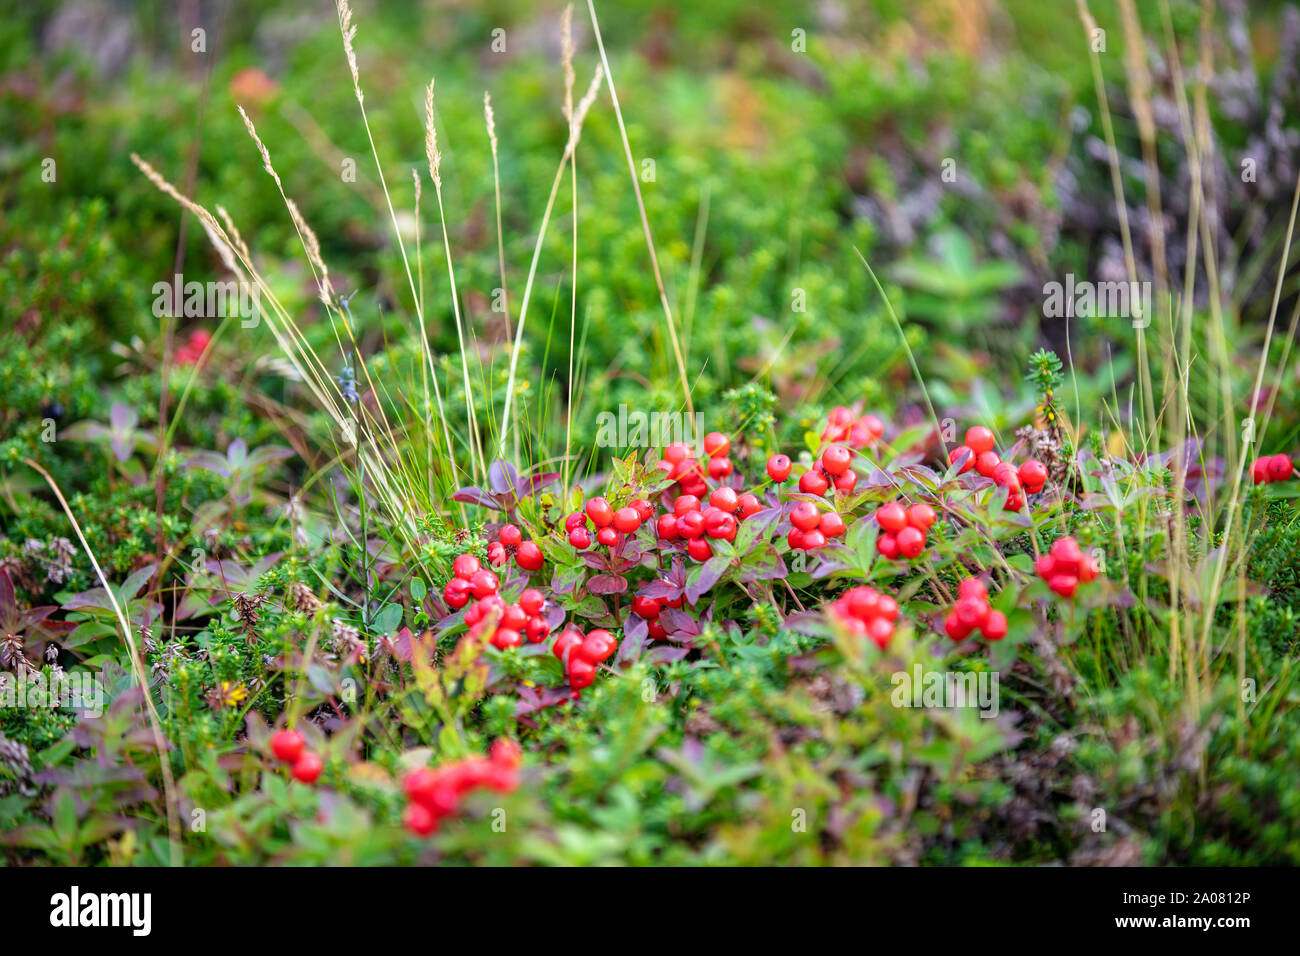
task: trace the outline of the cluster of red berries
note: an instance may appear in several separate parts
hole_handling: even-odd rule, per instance
[[[990,607],[987,590],[983,582],[976,578],[968,577],[960,582],[958,589],[958,600],[953,609],[946,617],[944,623],[945,632],[954,641],[965,640],[974,630],[980,630],[987,640],[996,641],[1005,637],[1008,630],[1008,622],[1005,614]]]
[[[452,564],[453,577],[444,587],[443,596],[446,603],[453,610],[458,610],[466,606],[472,598],[476,600],[475,608],[481,601],[496,595],[500,585],[497,575],[490,570],[482,567],[477,557],[467,553],[456,557]],[[473,624],[482,617],[483,612],[478,612],[475,621],[467,621],[471,612],[466,612],[467,623]]]
[[[596,527],[595,542],[607,547],[613,547],[619,544],[623,535],[635,534],[644,523],[653,517],[653,507],[648,500],[639,498],[630,500],[625,507],[615,510],[604,497],[595,497],[587,502],[583,511],[575,512],[566,517],[565,528],[569,543],[578,551],[586,550],[592,543],[591,524]]]
[[[487,758],[474,757],[447,763],[435,769],[426,767],[414,770],[403,779],[403,789],[409,801],[403,815],[403,823],[410,832],[420,836],[428,836],[437,830],[442,820],[456,811],[462,798],[477,788],[486,788],[499,793],[511,793],[518,787],[518,769],[522,761],[522,753],[517,744],[505,738],[500,738],[493,743]]]
[[[983,426],[973,426],[967,430],[964,444],[953,449],[949,455],[949,464],[959,464],[959,474],[965,474],[973,469],[982,476],[991,479],[1000,487],[1006,487],[1009,491],[1004,509],[1017,512],[1024,506],[1026,494],[1038,494],[1048,479],[1047,467],[1037,460],[1030,459],[1017,468],[1012,463],[1003,461],[994,449],[994,436],[991,430]]]
[[[681,494],[702,496],[707,489],[705,475],[716,481],[722,481],[732,475],[733,465],[729,457],[730,439],[719,431],[706,434],[702,445],[708,462],[704,466],[695,458],[689,445],[683,442],[672,443],[665,447],[662,460],[655,466],[679,484]]]
[[[521,569],[529,572],[539,570],[543,566],[544,560],[540,547],[533,541],[523,541],[520,529],[512,524],[504,524],[498,534],[498,540],[489,544],[487,554],[489,562],[495,566],[504,565],[512,555]]]
[[[1255,461],[1252,467],[1252,475],[1254,484],[1269,483],[1286,480],[1292,477],[1294,466],[1291,458],[1287,454],[1280,453],[1269,457],[1262,458]]]
[[[906,508],[897,500],[881,506],[874,514],[882,533],[877,540],[877,551],[887,559],[902,558],[906,560],[913,560],[921,555],[926,545],[928,530],[934,523],[937,517],[934,509],[928,504],[918,503]]]
[[[656,528],[659,537],[665,541],[685,540],[689,556],[700,562],[706,561],[714,553],[708,539],[734,541],[738,528],[738,522],[762,509],[761,501],[751,493],[739,494],[730,486],[720,486],[711,493],[706,503],[694,494],[680,495],[673,501],[673,512],[663,514],[657,519]]]
[[[669,634],[659,619],[663,606],[681,607],[682,599],[678,598],[674,600],[661,600],[645,596],[636,596],[632,602],[632,611],[647,622],[648,634],[653,640],[665,640]]]
[[[857,586],[848,590],[830,605],[831,614],[853,634],[868,637],[882,650],[892,637],[900,608],[894,598],[879,593],[871,587]]]
[[[272,735],[270,741],[271,751],[277,760],[291,765],[291,772],[294,778],[305,784],[312,784],[317,781],[323,771],[323,761],[319,755],[307,749],[304,738],[297,731],[282,729]]]
[[[204,352],[210,343],[212,338],[211,333],[202,327],[192,331],[185,342],[175,351],[175,359],[179,364],[188,365],[198,365]]]
[[[791,530],[788,536],[789,547],[793,550],[810,551],[822,547],[831,539],[843,535],[846,529],[846,525],[842,517],[834,511],[822,512],[812,502],[802,501],[794,505],[790,512]]]
[[[1100,574],[1097,562],[1089,555],[1083,553],[1074,538],[1066,536],[1055,540],[1048,554],[1038,557],[1035,566],[1038,575],[1047,582],[1052,591],[1066,598],[1072,598],[1079,584],[1092,582]]]
[[[853,453],[847,448],[841,445],[832,444],[826,447],[808,471],[801,475],[798,484],[799,491],[808,494],[822,496],[833,485],[835,489],[846,494],[853,491],[858,481],[858,475],[851,467]]]
[[[569,625],[557,637],[553,646],[553,653],[563,664],[573,691],[580,691],[594,682],[597,666],[607,660],[617,649],[617,641],[609,631],[602,629],[595,629],[584,635],[576,626]]]
[[[838,406],[829,413],[827,426],[822,435],[823,440],[831,442],[845,442],[855,447],[864,447],[872,445],[883,435],[884,425],[880,419],[870,414],[856,418],[851,410],[843,406]]]

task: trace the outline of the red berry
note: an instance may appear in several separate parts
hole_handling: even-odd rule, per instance
[[[520,630],[526,626],[529,616],[520,605],[507,605],[503,611],[499,622],[500,626],[511,629]]]
[[[937,516],[935,510],[930,505],[923,503],[917,503],[907,509],[906,520],[909,525],[922,531],[927,531],[935,523]]]
[[[654,508],[650,501],[643,498],[629,500],[628,506],[634,508],[643,523],[651,519],[654,515]]]
[[[518,603],[521,609],[530,617],[540,614],[545,605],[545,598],[541,591],[533,588],[525,589],[520,595]]]
[[[1253,483],[1257,485],[1269,482],[1269,468],[1270,458],[1260,458],[1253,463],[1252,470]]]
[[[565,532],[571,532],[578,528],[586,529],[588,522],[586,514],[580,511],[569,514],[565,520]]]
[[[471,595],[471,587],[469,582],[459,577],[455,577],[448,581],[444,588],[443,595],[445,603],[453,610],[458,610],[467,604]]]
[[[527,541],[518,546],[516,560],[520,568],[529,571],[535,571],[541,569],[544,563],[543,553],[535,541]]]
[[[500,542],[507,547],[516,547],[522,542],[522,534],[519,528],[512,524],[506,524],[500,529],[499,536]]]
[[[891,502],[877,509],[876,514],[877,521],[881,528],[887,532],[896,533],[902,530],[907,524],[907,515],[903,506],[897,502]]]
[[[849,469],[853,455],[848,449],[838,445],[831,445],[823,451],[821,457],[822,467],[830,474],[834,476],[842,475]]]
[[[691,511],[677,517],[677,531],[682,537],[693,540],[704,534],[705,528],[705,520],[703,514],[699,511]]]
[[[804,532],[796,527],[791,529],[787,536],[788,543],[791,550],[804,550]]]
[[[880,596],[874,589],[864,586],[859,586],[852,589],[847,593],[849,609],[854,616],[863,619],[876,615],[878,611]]]
[[[778,454],[770,457],[767,463],[767,473],[772,480],[779,483],[784,482],[789,476],[792,465],[790,458],[783,454]]]
[[[887,532],[877,539],[877,550],[884,557],[892,560],[898,556],[899,550],[897,539],[894,533]]]
[[[522,636],[519,631],[511,628],[499,627],[494,634],[491,640],[492,645],[497,648],[503,650],[512,647],[520,646],[522,642]]]
[[[606,661],[617,649],[617,642],[609,631],[601,629],[596,629],[591,631],[575,649],[573,653],[593,664],[597,664]]]
[[[757,496],[751,493],[746,493],[739,496],[737,500],[737,508],[742,518],[746,518],[761,510],[763,506]]]
[[[460,579],[468,581],[481,567],[479,559],[471,554],[462,554],[457,556],[453,562],[452,568],[454,577]]]
[[[899,607],[895,599],[888,595],[880,595],[877,604],[877,614],[881,617],[888,621],[895,621],[899,614]]]
[[[819,509],[813,503],[804,501],[795,504],[790,513],[790,519],[793,526],[801,531],[806,532],[819,527],[821,516]]]
[[[699,562],[703,562],[709,559],[713,554],[712,548],[706,539],[702,538],[696,538],[689,541],[687,550],[690,557]]]
[[[428,805],[432,802],[434,791],[442,782],[440,776],[433,770],[427,767],[420,767],[407,774],[402,781],[403,789],[408,798],[416,803]]]
[[[632,605],[632,609],[634,613],[647,620],[651,620],[657,617],[661,612],[661,606],[658,600],[648,597],[642,596],[638,596],[633,599]]]
[[[550,626],[545,618],[538,616],[530,619],[527,623],[525,632],[527,640],[531,643],[535,644],[543,642],[550,633]]]
[[[828,415],[828,423],[838,428],[848,427],[853,422],[853,414],[851,410],[844,406],[835,406]]]
[[[1270,458],[1268,464],[1268,473],[1270,482],[1286,480],[1292,476],[1294,468],[1291,458],[1285,454],[1279,453]]]
[[[678,526],[678,520],[676,516],[672,514],[663,514],[657,520],[657,531],[659,537],[670,541],[676,539],[679,535]]]
[[[473,596],[478,599],[482,599],[496,593],[499,587],[499,581],[496,574],[487,569],[480,569],[470,577],[469,582]]]
[[[629,534],[633,533],[639,529],[642,520],[636,509],[631,507],[624,507],[615,513],[613,519],[613,527],[622,533]]]
[[[956,604],[953,612],[962,623],[972,628],[982,626],[991,611],[985,599],[975,597],[961,598]]]
[[[829,482],[819,469],[814,469],[804,473],[799,479],[798,486],[803,493],[814,495],[823,495],[829,487]]]
[[[991,478],[996,468],[1002,462],[997,453],[992,451],[986,451],[979,454],[975,467],[977,473],[986,478]]]
[[[978,598],[982,600],[987,600],[987,588],[979,578],[969,577],[962,580],[958,587],[958,594],[959,598]]]
[[[586,514],[598,528],[604,528],[612,523],[614,515],[613,509],[604,497],[596,497],[586,503],[585,510]]]
[[[590,531],[584,527],[575,528],[569,532],[568,538],[569,544],[579,551],[585,550],[591,546],[592,538]]]
[[[1052,576],[1049,581],[1049,586],[1053,591],[1062,596],[1068,598],[1073,596],[1077,588],[1078,582],[1078,578],[1074,574],[1057,573]]]
[[[991,476],[995,483],[1000,486],[1019,487],[1019,482],[1018,473],[1016,467],[1009,462],[1001,461],[995,467]]]
[[[495,764],[510,768],[517,768],[522,762],[522,751],[518,744],[509,738],[501,737],[494,741],[489,751],[489,759]]]
[[[490,543],[487,549],[488,562],[494,566],[501,566],[507,561],[509,556],[505,547],[498,540]]]
[[[735,512],[738,500],[738,494],[733,488],[723,486],[714,490],[709,499],[709,504],[714,507],[730,513]]]
[[[407,830],[418,836],[428,836],[435,832],[438,826],[438,818],[426,807],[418,803],[409,803],[404,810],[402,820]]]
[[[846,494],[853,491],[857,483],[858,479],[857,472],[850,469],[835,478],[834,483],[835,488],[839,491]]]
[[[316,782],[323,770],[323,761],[318,755],[310,751],[304,751],[292,766],[292,774],[294,778],[305,784],[312,784]]]
[[[1042,554],[1035,562],[1035,570],[1038,575],[1045,580],[1050,578],[1055,573],[1055,561],[1050,554]]]
[[[648,634],[651,639],[656,640],[664,640],[667,636],[667,631],[658,620],[651,620],[648,625]]]
[[[977,456],[973,449],[966,445],[961,445],[953,449],[949,455],[949,464],[952,465],[960,463],[958,474],[963,474],[970,471],[975,467]]]
[[[881,617],[875,617],[868,623],[867,628],[869,637],[882,651],[893,635],[893,626],[891,622]]]
[[[994,448],[995,436],[989,428],[982,426],[972,426],[967,432],[965,438],[965,445],[974,451],[977,455],[989,452]]]
[[[570,686],[578,691],[591,685],[594,681],[596,673],[595,665],[577,654],[571,654],[568,664],[568,675]]]
[[[618,531],[612,527],[602,527],[596,534],[596,541],[603,546],[612,548],[617,545],[619,538]]]
[[[556,637],[553,647],[553,652],[556,657],[562,660],[565,654],[574,646],[581,643],[583,635],[580,631],[569,625]]]
[[[926,534],[915,527],[907,526],[896,533],[899,554],[909,560],[918,557],[924,549],[926,541]]]
[[[818,529],[827,539],[837,537],[845,532],[846,526],[842,517],[837,512],[827,512],[821,516]]]
[[[697,496],[689,494],[684,494],[674,499],[673,508],[674,514],[679,517],[693,511],[701,511],[701,504],[700,500]]]
[[[735,518],[730,514],[718,508],[711,507],[704,515],[706,533],[709,537],[717,539],[733,540],[736,534],[737,528]]]
[[[961,621],[955,613],[950,613],[945,619],[944,624],[944,628],[947,635],[954,641],[959,641],[968,637],[971,631],[971,627],[967,624]]]
[[[1083,555],[1079,562],[1078,578],[1081,583],[1088,583],[1096,579],[1100,572],[1098,563],[1091,555]]]
[[[297,761],[305,749],[305,742],[301,734],[293,730],[283,729],[273,734],[270,740],[271,749],[275,757],[282,762],[293,763]]]
[[[811,550],[822,547],[826,544],[826,537],[819,529],[814,529],[803,533],[803,546],[805,550]]]
[[[711,432],[705,436],[703,446],[705,453],[712,458],[718,458],[727,456],[730,449],[730,442],[727,436],[718,432]]]
[[[1029,494],[1035,494],[1039,492],[1048,478],[1048,470],[1041,462],[1032,459],[1021,464],[1017,474],[1021,483]]]
[[[689,457],[691,453],[689,446],[684,443],[678,442],[668,445],[664,450],[663,459],[674,465],[678,464]]]
[[[996,610],[990,610],[982,628],[984,636],[987,640],[994,641],[1000,640],[1005,637],[1008,631],[1008,622],[1004,613]]]

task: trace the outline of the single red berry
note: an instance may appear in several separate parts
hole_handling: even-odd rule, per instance
[[[907,508],[907,524],[922,531],[927,531],[935,523],[937,516],[935,510],[930,505],[923,503],[917,503]]]
[[[955,605],[953,613],[967,626],[973,628],[982,626],[991,611],[986,600],[976,597],[961,598]]]
[[[903,557],[910,560],[919,556],[925,548],[926,536],[924,532],[911,526],[905,526],[896,535],[899,553]]]
[[[471,594],[471,586],[468,581],[456,576],[447,582],[444,588],[443,597],[449,608],[456,610],[463,608],[469,601]]]
[[[442,783],[441,777],[433,770],[427,767],[420,767],[410,772],[403,778],[402,785],[405,793],[410,800],[420,804],[428,805],[432,802],[435,789]]]
[[[1072,574],[1058,573],[1052,576],[1049,581],[1049,586],[1053,591],[1062,596],[1068,598],[1073,596],[1077,588],[1078,582],[1078,577]]]
[[[606,527],[612,523],[614,515],[613,509],[604,497],[596,497],[587,502],[585,508],[586,514],[598,528]]]
[[[575,648],[574,653],[593,664],[601,663],[608,659],[617,649],[617,642],[609,631],[601,629],[595,629],[588,633],[580,645]]]
[[[846,526],[842,517],[837,512],[827,512],[821,516],[818,529],[827,539],[839,536],[845,532]]]
[[[834,426],[841,428],[849,426],[853,420],[853,413],[847,406],[835,406],[828,415],[828,423]]]
[[[995,436],[989,428],[982,426],[973,426],[968,429],[965,438],[965,445],[974,451],[977,455],[989,452],[994,448]]]
[[[1081,583],[1088,583],[1096,579],[1100,572],[1098,562],[1090,555],[1083,555],[1079,562],[1079,567],[1077,575]]]
[[[799,479],[798,486],[801,492],[813,495],[823,495],[829,487],[829,482],[819,469],[815,468],[804,473]]]
[[[579,551],[585,550],[591,546],[592,540],[592,536],[589,530],[583,527],[573,529],[569,533],[568,538],[569,544]]]
[[[571,654],[568,663],[568,675],[570,686],[578,691],[589,686],[594,682],[596,674],[596,668],[594,664],[577,654]]]
[[[691,558],[698,562],[703,562],[708,560],[713,554],[711,546],[706,539],[698,537],[689,541],[687,550]]]
[[[583,640],[583,633],[574,627],[568,626],[556,637],[553,647],[553,652],[556,657],[562,660],[568,651]]]
[[[535,571],[541,569],[544,563],[544,556],[536,542],[528,541],[519,545],[516,555],[516,560],[520,568],[529,571]]]
[[[521,609],[530,617],[540,614],[545,605],[545,598],[541,591],[530,587],[520,594],[518,603]]]
[[[459,555],[454,559],[452,567],[454,577],[460,579],[468,581],[481,567],[481,563],[477,557],[469,553]]]
[[[613,527],[620,532],[627,534],[635,533],[640,527],[642,520],[637,510],[631,507],[625,507],[615,512],[613,519]]]
[[[737,510],[742,518],[747,518],[761,510],[763,507],[757,496],[751,493],[746,493],[739,496],[737,500]]]
[[[737,526],[734,516],[718,508],[711,507],[705,514],[705,527],[706,533],[710,538],[732,540],[736,536]]]
[[[617,545],[619,538],[619,533],[615,528],[608,526],[600,528],[596,535],[597,542],[603,546],[612,548]]]
[[[500,542],[507,547],[516,547],[522,542],[522,533],[518,527],[512,524],[506,524],[500,529],[499,536]]]
[[[877,615],[880,596],[872,587],[858,586],[850,590],[847,594],[849,611],[856,617],[860,619],[865,619]]]
[[[657,531],[659,537],[670,541],[676,539],[679,535],[678,526],[678,520],[676,516],[672,514],[663,514],[657,520]]]
[[[700,499],[694,495],[680,495],[674,499],[673,510],[675,515],[680,517],[692,511],[701,511],[701,505]]]
[[[880,617],[875,617],[867,625],[868,637],[882,650],[886,647],[893,635],[894,629],[892,622]]]
[[[297,761],[305,749],[305,740],[297,731],[282,729],[273,734],[270,741],[272,751],[275,757],[282,762],[293,763]]]
[[[503,627],[499,627],[495,632],[491,640],[492,645],[497,648],[503,650],[512,647],[520,646],[522,642],[522,636],[519,631],[511,628]]]
[[[1049,579],[1055,572],[1055,559],[1049,554],[1044,554],[1035,560],[1035,570],[1038,575],[1045,580]]]
[[[971,631],[971,627],[959,619],[955,613],[951,613],[944,619],[944,626],[945,632],[952,640],[957,641],[963,640],[968,637]]]
[[[778,454],[770,457],[766,466],[769,477],[774,481],[780,483],[785,481],[789,476],[792,465],[791,459],[787,456],[783,454]]]
[[[402,819],[407,830],[418,836],[428,836],[435,832],[438,826],[438,819],[428,808],[418,803],[408,803],[404,811]]]
[[[637,498],[629,501],[628,506],[635,509],[643,523],[654,517],[654,508],[649,500],[642,498]]]
[[[895,599],[888,595],[880,595],[877,604],[877,614],[886,620],[891,622],[897,619],[900,609]]]
[[[648,636],[654,640],[663,640],[667,638],[668,633],[665,627],[656,619],[649,622],[648,627]]]
[[[1270,458],[1268,464],[1268,475],[1271,482],[1287,480],[1292,476],[1294,468],[1291,458],[1285,454],[1279,453]]]
[[[502,613],[499,623],[501,627],[517,630],[520,630],[526,626],[529,616],[527,612],[520,606],[516,604],[506,606]]]
[[[844,474],[849,469],[852,459],[852,454],[848,449],[838,445],[831,445],[823,451],[821,457],[822,467],[831,475],[836,476]]]
[[[814,529],[803,533],[803,546],[805,550],[812,550],[822,547],[826,544],[826,537],[819,529]]]
[[[997,453],[992,451],[986,451],[979,454],[975,467],[977,473],[986,478],[991,478],[996,468],[1002,462]]]
[[[474,598],[482,599],[496,593],[499,587],[499,581],[496,574],[487,569],[480,569],[471,576],[469,582]]]
[[[949,465],[956,465],[960,463],[958,474],[965,474],[975,467],[977,455],[968,445],[959,445],[949,453]]]
[[[504,545],[497,541],[493,541],[488,545],[487,552],[488,562],[494,566],[501,566],[507,562],[509,555]]]
[[[579,511],[567,515],[565,521],[565,532],[571,532],[578,528],[586,529],[588,524],[588,518],[584,512]]]
[[[703,514],[699,511],[690,511],[677,517],[677,531],[684,538],[692,540],[697,539],[705,532],[705,520]]]
[[[1021,464],[1018,470],[1018,476],[1026,491],[1031,494],[1035,494],[1039,492],[1047,480],[1048,476],[1048,471],[1045,465],[1037,460],[1031,459]]]
[[[881,528],[888,532],[897,533],[907,526],[907,514],[902,504],[898,502],[890,502],[879,508],[876,512],[876,519]]]
[[[997,464],[991,476],[996,485],[1018,488],[1020,483],[1019,482],[1018,472],[1015,466],[1009,462],[1002,461]]]
[[[704,437],[703,447],[706,454],[712,458],[718,458],[728,456],[730,448],[730,442],[727,436],[718,432],[711,432]]]
[[[1268,468],[1272,458],[1260,458],[1253,463],[1252,470],[1252,476],[1254,484],[1259,485],[1270,481]]]
[[[790,519],[793,526],[803,532],[811,531],[819,526],[821,518],[821,514],[818,508],[810,502],[805,501],[796,503],[790,512]]]
[[[323,761],[318,755],[310,751],[304,751],[293,764],[292,771],[293,777],[304,784],[312,784],[317,781],[323,771]]]
[[[735,513],[739,496],[733,488],[723,486],[714,490],[709,499],[709,504],[714,507],[730,513]]]
[[[804,532],[794,526],[786,536],[791,550],[804,550]]]
[[[537,616],[530,619],[527,623],[525,633],[527,640],[531,643],[535,644],[543,642],[550,633],[550,626],[544,617]]]
[[[856,485],[858,480],[858,475],[856,471],[850,469],[835,478],[834,483],[836,490],[846,494],[852,492]]]
[[[987,588],[979,578],[969,577],[964,579],[959,583],[958,590],[958,594],[959,598],[978,598],[982,600],[987,600]]]
[[[661,612],[661,606],[658,600],[648,597],[642,596],[638,596],[633,599],[632,606],[632,611],[644,619],[651,620],[657,617]]]
[[[895,533],[887,532],[877,539],[877,550],[884,557],[892,560],[898,556],[899,550],[897,539]]]
[[[689,446],[684,443],[678,442],[668,445],[664,450],[663,459],[674,465],[676,465],[690,457],[691,452]]]
[[[506,737],[499,737],[493,743],[489,751],[489,759],[495,764],[510,768],[517,768],[522,762],[522,750],[516,742]]]
[[[1008,622],[1004,613],[996,610],[990,610],[981,628],[985,638],[991,641],[997,641],[1005,637],[1008,631]]]

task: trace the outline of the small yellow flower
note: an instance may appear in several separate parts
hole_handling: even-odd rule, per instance
[[[242,683],[237,684],[227,681],[222,681],[218,688],[219,699],[224,706],[233,708],[243,702],[248,697],[248,692]]]

